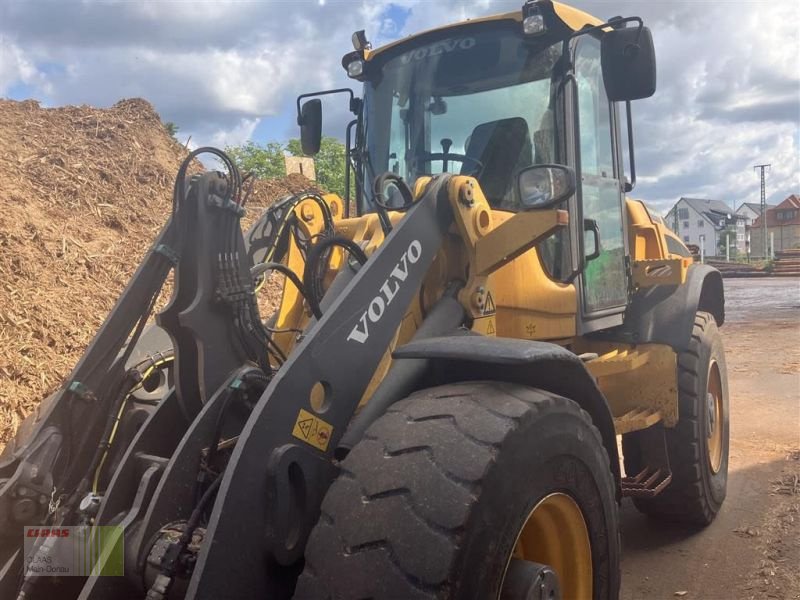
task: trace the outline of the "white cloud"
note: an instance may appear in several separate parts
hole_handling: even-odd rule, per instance
[[[11,41],[11,39],[0,32],[0,95],[4,94],[15,84],[23,84],[35,87],[47,93],[49,88],[43,74],[37,68],[33,59],[27,56],[23,49]]]
[[[653,98],[636,104],[639,168],[645,176],[638,192],[662,210],[667,210],[680,194],[716,198],[737,206],[744,201],[758,201],[759,181],[751,166],[758,163],[774,163],[767,187],[774,202],[799,189],[800,77],[796,63],[800,50],[793,26],[800,14],[800,7],[788,2],[772,2],[769,10],[753,10],[755,4],[703,4],[690,19],[676,19],[653,28],[659,64],[658,90]]]
[[[0,10],[0,93],[21,82],[34,88],[54,103],[112,104],[121,97],[142,96],[152,101],[165,120],[174,121],[198,143],[232,143],[252,135],[260,119],[281,114],[299,92],[349,85],[340,64],[340,57],[349,50],[352,31],[365,28],[369,39],[381,42],[457,20],[520,9],[523,0],[392,0],[339,0],[292,2],[141,2],[86,0],[79,2],[11,2]],[[639,182],[636,194],[665,210],[679,195],[703,195],[734,203],[758,199],[758,180],[750,167],[759,162],[773,163],[767,189],[777,198],[799,190],[800,82],[797,66],[800,42],[795,30],[800,17],[800,5],[791,0],[673,3],[632,0],[575,0],[575,6],[601,17],[640,14],[652,28],[657,50],[659,78],[657,96],[634,104]],[[342,132],[348,115],[332,99],[326,106],[326,132],[337,126],[331,122],[340,118]],[[390,3],[409,13],[402,27],[386,13]],[[54,72],[40,67],[47,63],[62,66]]]
[[[398,26],[396,22],[389,18],[387,18],[382,20],[380,27],[379,34],[383,37],[392,37],[397,35],[398,31]]]
[[[232,128],[220,129],[210,135],[210,144],[216,147],[223,148],[227,146],[232,146],[239,145],[251,139],[252,136],[261,119],[245,119],[240,119],[240,123]]]

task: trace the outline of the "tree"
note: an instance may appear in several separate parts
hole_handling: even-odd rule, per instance
[[[280,142],[269,142],[264,147],[250,141],[242,145],[226,147],[225,151],[241,171],[250,172],[262,179],[281,177],[285,176],[284,147]]]
[[[726,256],[726,247],[729,238],[731,243],[730,250],[730,256],[734,258],[737,254],[737,229],[735,224],[730,224],[718,233],[717,246],[717,250],[718,256]]]
[[[291,139],[285,144],[278,142],[269,142],[263,146],[250,141],[242,145],[226,147],[225,151],[241,171],[254,173],[259,178],[273,178],[286,176],[284,155],[303,156],[300,139]],[[345,146],[333,137],[322,137],[319,153],[314,157],[317,182],[325,189],[343,197],[345,185]]]
[[[177,141],[177,134],[180,128],[173,122],[164,122],[164,127],[167,132],[171,137]]]
[[[318,182],[323,188],[344,197],[345,185],[345,146],[333,137],[322,137],[319,153],[314,157],[316,176]],[[287,144],[287,152],[293,156],[303,156],[300,139],[291,139]]]

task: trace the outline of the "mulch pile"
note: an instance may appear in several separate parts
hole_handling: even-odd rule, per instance
[[[305,177],[297,173],[294,173],[279,179],[256,180],[247,202],[248,213],[244,220],[246,225],[248,221],[248,217],[254,217],[260,214],[260,209],[270,205],[275,201],[289,194],[312,189],[317,189],[316,184],[310,181]]]
[[[187,151],[168,134],[153,107],[142,99],[122,100],[107,110],[85,106],[42,109],[36,101],[17,102],[0,99],[0,310],[0,448],[38,401],[59,387],[103,321],[169,214],[174,177]],[[249,207],[251,214],[286,194],[310,187],[310,182],[297,174],[284,179],[257,182]],[[278,281],[266,292],[271,300],[277,297]]]

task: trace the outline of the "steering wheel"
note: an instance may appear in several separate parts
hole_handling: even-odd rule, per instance
[[[418,154],[415,160],[416,163],[434,161],[442,161],[444,170],[444,166],[447,161],[453,160],[459,162],[464,166],[468,165],[472,165],[472,170],[466,175],[475,176],[480,174],[484,167],[483,163],[479,160],[473,157],[463,154],[438,152],[436,153],[426,152]]]

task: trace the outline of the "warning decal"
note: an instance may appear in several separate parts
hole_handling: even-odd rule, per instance
[[[492,315],[496,314],[496,308],[491,291],[488,291],[486,297],[485,303],[481,314],[484,316]]]
[[[313,446],[318,449],[324,451],[327,449],[333,430],[331,425],[304,409],[300,409],[292,433],[294,437]]]
[[[476,333],[484,335],[496,335],[496,326],[494,314],[489,316],[481,317],[474,319],[472,329]]]

